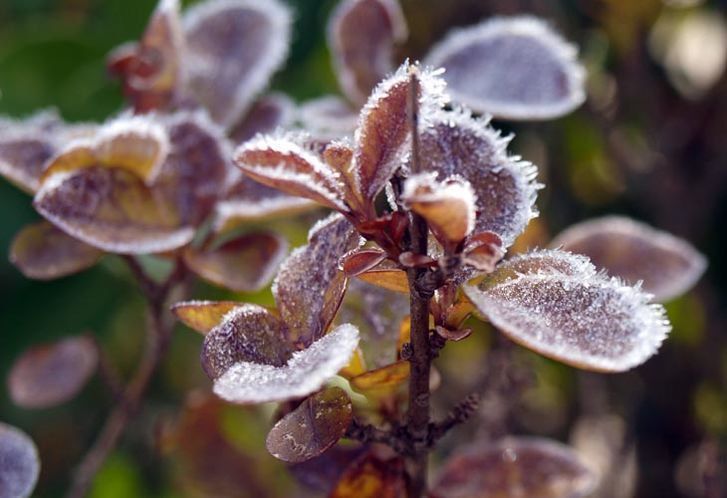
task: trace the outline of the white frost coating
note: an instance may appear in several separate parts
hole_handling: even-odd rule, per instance
[[[281,66],[287,57],[290,43],[292,15],[288,6],[277,0],[208,0],[197,4],[187,10],[183,17],[183,30],[188,34],[198,29],[204,22],[229,10],[250,10],[262,14],[270,24],[269,30],[273,35],[266,38],[267,45],[254,63],[242,69],[247,71],[244,78],[241,78],[233,99],[224,103],[224,115],[219,117],[222,125],[226,128],[233,126],[250,106],[255,96],[267,86],[270,76]],[[203,74],[205,70],[225,61],[219,60],[211,60],[211,54],[196,51],[189,43],[185,61],[185,69],[190,78],[197,76],[203,78],[211,76]]]
[[[0,422],[0,498],[26,498],[30,496],[36,484],[40,470],[40,462],[37,449],[34,443],[28,435],[16,428]]]
[[[248,362],[240,362],[233,365],[220,377],[215,381],[213,389],[216,394],[227,401],[246,404],[251,403],[277,402],[304,396],[316,391],[348,364],[359,342],[359,333],[357,328],[350,324],[344,324],[336,327],[333,331],[310,345],[307,349],[293,353],[285,366],[279,367]]]
[[[579,368],[608,372],[620,372],[638,366],[654,354],[670,330],[663,306],[649,303],[650,295],[617,279],[598,272],[586,257],[561,251],[539,251],[516,257],[502,264],[479,285],[464,285],[465,293],[484,317],[513,340],[534,351]]]
[[[565,40],[546,23],[532,16],[492,18],[474,26],[455,30],[431,50],[425,60],[427,64],[437,67],[445,67],[448,71],[445,75],[453,99],[466,105],[479,112],[490,113],[498,117],[519,120],[550,119],[564,115],[579,106],[585,99],[584,83],[585,71],[577,60],[577,49]],[[515,45],[516,40],[527,41],[531,46],[524,47]],[[474,52],[488,52],[484,45],[498,44],[486,54]],[[529,95],[515,95],[516,90],[529,91]],[[557,89],[558,84],[565,84],[565,89]],[[545,81],[544,75],[550,75],[551,81]],[[450,62],[459,56],[464,60]]]
[[[551,246],[562,247],[566,250],[589,256],[597,266],[601,267],[611,274],[633,283],[643,280],[643,287],[649,292],[653,294],[656,301],[666,301],[682,294],[695,285],[707,267],[707,259],[685,240],[626,217],[616,216],[608,216],[601,218],[590,220],[571,226],[554,239]]]
[[[271,135],[259,134],[254,138],[240,146],[235,153],[235,162],[242,170],[251,174],[268,178],[272,181],[277,181],[302,185],[326,199],[334,206],[343,211],[349,210],[343,201],[344,195],[344,186],[340,178],[340,174],[324,162],[314,153],[298,143],[299,138],[290,138],[292,135]],[[290,155],[300,159],[311,169],[308,171],[295,171],[282,161],[275,167],[257,165],[243,160],[242,156],[248,153],[276,153],[280,155]]]
[[[535,165],[516,156],[508,156],[507,147],[513,136],[502,137],[500,132],[491,127],[489,117],[476,118],[466,109],[456,107],[451,111],[433,108],[427,112],[422,112],[419,130],[422,166],[425,170],[441,172],[445,177],[457,176],[467,180],[471,185],[477,200],[478,209],[475,232],[490,231],[497,233],[503,241],[503,248],[508,248],[524,230],[530,221],[539,214],[535,204],[538,190],[544,186],[536,181],[538,171]],[[495,180],[510,177],[513,185],[496,184]]]

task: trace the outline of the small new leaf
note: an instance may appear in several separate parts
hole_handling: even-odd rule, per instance
[[[532,350],[575,367],[602,372],[620,372],[638,366],[654,354],[670,330],[663,306],[649,303],[651,296],[616,279],[597,272],[594,266],[585,257],[560,251],[541,251],[516,257],[502,264],[477,285],[465,285],[464,291],[483,317],[513,340]]]
[[[332,387],[315,394],[306,399],[294,410],[278,421],[268,434],[266,441],[266,446],[271,455],[281,460],[292,463],[300,463],[320,455],[335,444],[345,433],[353,418],[352,403],[345,391],[337,387]]]
[[[611,275],[621,278],[633,284],[641,281],[644,290],[654,295],[655,301],[667,301],[688,291],[702,275],[707,265],[706,259],[689,242],[625,217],[611,216],[587,221],[570,227],[553,240],[552,246],[588,256],[597,267],[604,269]]]
[[[435,67],[445,67],[444,77],[454,100],[464,104],[478,112],[515,120],[534,120],[551,119],[564,115],[578,107],[585,100],[584,83],[584,70],[576,60],[576,49],[564,40],[545,23],[534,17],[523,16],[510,18],[494,18],[472,27],[457,30],[433,48],[426,59],[426,63]]]
[[[15,427],[0,422],[0,498],[29,498],[36,485],[40,470],[40,462],[37,449],[30,437]]]

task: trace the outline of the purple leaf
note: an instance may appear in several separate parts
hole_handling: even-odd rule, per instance
[[[37,449],[30,437],[18,429],[0,422],[0,498],[28,498],[35,487],[40,470],[40,463]]]

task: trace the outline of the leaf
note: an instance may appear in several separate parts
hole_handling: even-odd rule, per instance
[[[56,150],[55,144],[39,132],[29,131],[20,131],[11,127],[8,132],[3,132],[0,136],[0,175],[4,176],[14,184],[26,192],[33,193],[38,189],[40,184],[39,180],[46,162]]]
[[[453,99],[481,113],[486,113],[502,118],[521,120],[538,120],[555,118],[571,112],[585,100],[584,83],[585,71],[577,61],[577,51],[548,25],[535,17],[520,16],[508,18],[494,18],[474,26],[454,31],[432,49],[426,59],[428,65],[445,68],[444,76]]]
[[[290,472],[301,484],[314,491],[328,495],[331,491],[345,470],[351,463],[359,458],[366,451],[366,447],[353,447],[338,445],[329,449],[319,456],[301,463],[294,464],[289,466]]]
[[[205,335],[221,323],[226,315],[231,311],[241,306],[241,303],[233,301],[195,301],[176,302],[171,308],[172,311],[177,318],[190,328]]]
[[[408,278],[406,272],[389,260],[384,260],[379,265],[372,269],[356,275],[356,278],[373,285],[392,291],[409,295]]]
[[[579,368],[607,372],[621,372],[637,366],[654,354],[670,330],[663,306],[648,303],[650,297],[639,289],[625,285],[620,281],[597,272],[587,258],[560,251],[540,251],[516,257],[502,264],[479,284],[465,286],[464,291],[482,315],[514,341],[541,354]]]
[[[353,418],[352,403],[345,391],[337,387],[332,387],[312,395],[306,399],[294,410],[278,421],[268,434],[266,441],[266,446],[271,455],[286,462],[297,463],[309,460],[320,455],[335,444],[340,438],[344,436]]]
[[[410,362],[402,360],[367,372],[352,378],[350,382],[353,388],[363,391],[371,391],[375,392],[383,390],[388,391],[395,389],[410,378]]]
[[[167,110],[178,97],[182,82],[183,72],[182,56],[184,52],[184,38],[180,23],[179,0],[160,0],[139,43],[126,44],[114,50],[109,56],[107,64],[111,73],[119,77],[122,81],[125,95],[130,101],[135,111],[143,113],[158,109]]]
[[[26,277],[41,280],[50,280],[73,274],[86,269],[96,264],[102,254],[100,251],[69,236],[49,223],[44,221],[25,226],[15,237],[10,248],[10,260]]]
[[[134,116],[117,119],[103,126],[89,139],[74,141],[47,164],[40,183],[46,182],[50,177],[60,173],[76,171],[83,168],[94,167],[119,168],[130,172],[150,184],[155,180],[169,151],[169,138],[163,126],[154,119],[142,116]]]
[[[339,258],[358,245],[360,239],[350,223],[339,214],[333,214],[317,223],[310,231],[307,245],[294,250],[281,266],[273,284],[272,291],[282,319],[287,327],[289,339],[293,342],[306,346],[325,334],[339,308],[344,295],[346,284],[346,277],[339,269]]]
[[[420,93],[418,97],[421,109],[438,108],[445,103],[444,82],[436,74],[429,71],[418,71],[407,64],[403,64],[394,75],[381,82],[374,90],[361,112],[359,125],[354,137],[355,148],[352,167],[357,181],[356,185],[363,201],[372,201],[396,170],[401,167],[408,152],[406,146],[410,133],[410,128],[407,110],[410,87],[410,71],[417,71],[418,76]]]
[[[251,105],[254,98],[267,84],[271,76],[283,63],[287,55],[290,39],[292,18],[288,8],[284,3],[274,0],[262,2],[252,0],[211,0],[196,5],[185,12],[183,23],[186,39],[185,67],[190,91],[208,110],[214,120],[226,128],[238,122]]]
[[[347,365],[358,344],[358,330],[349,323],[339,326],[329,333],[311,344],[307,349],[295,352],[284,366],[277,366],[246,361],[241,361],[233,365],[220,377],[214,381],[214,393],[228,401],[238,403],[260,403],[286,400],[307,395],[319,389],[341,369]]]
[[[273,131],[278,128],[286,128],[290,125],[294,118],[295,112],[295,104],[286,94],[275,92],[263,96],[256,100],[243,119],[230,130],[229,136],[233,143],[241,143],[251,139],[259,133],[268,133]]]
[[[706,259],[689,243],[668,233],[624,217],[610,216],[580,223],[569,228],[553,240],[552,246],[588,256],[597,267],[604,269],[610,274],[632,283],[642,281],[644,290],[654,295],[656,301],[667,301],[688,291],[702,275],[707,265]]]
[[[158,253],[176,249],[190,242],[194,234],[193,227],[181,225],[178,213],[137,177],[125,170],[116,168],[91,167],[72,172],[56,174],[47,180],[35,197],[33,204],[37,211],[52,223],[73,237],[105,251],[126,254]]]
[[[404,41],[408,35],[406,21],[397,0],[347,0],[339,3],[329,19],[328,28],[328,43],[333,56],[333,60],[340,86],[350,101],[357,105],[363,104],[374,86],[393,70],[393,49],[395,44]]]
[[[278,190],[259,183],[240,173],[225,196],[216,204],[214,227],[215,231],[220,232],[228,231],[247,221],[257,221],[290,216],[302,212],[306,212],[319,206],[310,200],[286,194]]]
[[[353,277],[370,270],[377,266],[387,258],[387,254],[379,249],[373,248],[362,248],[360,249],[355,249],[341,257],[340,263],[341,269],[347,277]]]
[[[474,118],[465,111],[458,109],[452,112],[436,110],[423,115],[426,124],[420,128],[420,157],[422,170],[439,173],[440,178],[458,176],[470,183],[477,200],[477,213],[474,232],[491,231],[500,236],[505,247],[509,246],[537,213],[534,204],[539,186],[535,181],[537,170],[532,164],[508,156],[506,150],[508,139],[504,139],[488,125],[488,121]]]
[[[290,357],[291,351],[284,337],[281,321],[268,310],[260,306],[252,304],[241,303],[223,316],[223,320],[205,336],[201,354],[202,368],[210,379],[216,380],[223,376],[233,365],[245,362],[259,366],[264,365],[272,368],[284,366]]]
[[[505,253],[502,247],[502,241],[498,235],[492,232],[479,232],[479,233],[468,239],[463,251],[463,262],[468,265],[478,270],[489,273],[493,271],[497,263],[501,260]]]
[[[336,485],[329,498],[400,498],[406,496],[406,487],[403,461],[399,458],[393,458],[386,460],[378,457],[371,452],[352,463],[346,470]]]
[[[40,463],[37,449],[30,437],[15,427],[0,422],[0,498],[29,498],[35,487],[40,470]]]
[[[469,182],[457,177],[451,177],[442,182],[436,179],[436,173],[425,173],[410,177],[406,180],[402,194],[402,199],[409,209],[423,217],[427,222],[430,229],[437,239],[446,247],[453,249],[474,229],[476,197]]]
[[[234,170],[229,159],[231,154],[229,145],[220,128],[210,121],[207,115],[201,111],[195,112],[179,112],[166,118],[165,123],[171,143],[170,151],[154,186],[155,190],[161,191],[171,205],[175,205],[183,224],[200,225],[213,211],[218,199],[227,188]]]
[[[234,161],[248,176],[264,184],[281,190],[289,194],[307,198],[333,209],[345,212],[349,209],[344,202],[344,186],[338,173],[325,163],[312,151],[297,143],[295,138],[290,136],[278,137],[262,135],[238,147],[234,155]]]
[[[77,395],[95,372],[98,361],[98,350],[93,340],[86,335],[66,338],[54,343],[35,346],[25,351],[13,364],[7,379],[9,393],[12,400],[17,406],[34,409],[52,407],[70,400]]]
[[[502,497],[554,498],[581,498],[587,496],[596,486],[596,476],[569,447],[548,439],[531,437],[508,437],[495,442],[476,445],[457,453],[448,460],[441,471],[432,492],[432,498],[479,498]]]
[[[199,276],[216,285],[238,292],[251,292],[259,290],[267,285],[272,279],[287,251],[287,241],[280,236],[270,232],[255,232],[245,234],[227,241],[218,246],[204,247],[199,249],[190,247],[184,251],[184,263]]]
[[[298,108],[298,119],[303,127],[316,138],[327,139],[342,138],[353,134],[358,124],[358,115],[349,103],[337,96],[329,95],[305,102]]]

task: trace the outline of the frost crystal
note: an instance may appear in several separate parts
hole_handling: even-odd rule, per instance
[[[37,481],[40,469],[40,463],[37,450],[34,443],[26,434],[15,428],[0,422],[0,498],[26,498],[30,496]]]
[[[610,372],[624,371],[639,365],[655,353],[670,329],[663,306],[648,303],[651,296],[614,278],[597,272],[594,266],[585,257],[560,251],[542,251],[520,256],[502,264],[478,285],[465,285],[464,290],[481,314],[511,339],[539,353],[577,367],[590,370]]]
[[[689,290],[702,275],[707,265],[706,259],[692,246],[684,240],[628,218],[616,216],[610,216],[584,222],[570,227],[558,236],[552,243],[552,247],[561,247],[565,250],[588,256],[597,267],[604,269],[610,274],[632,283],[642,282],[643,288],[654,296],[656,301],[665,301],[678,296]]]
[[[259,403],[279,401],[304,396],[316,391],[348,363],[358,344],[359,336],[358,330],[353,325],[343,324],[302,351],[295,352],[283,367],[243,361],[234,364],[214,382],[214,393],[228,401],[238,403]]]
[[[584,71],[576,59],[576,49],[564,40],[545,23],[534,17],[522,16],[511,18],[495,18],[474,26],[458,30],[434,47],[426,59],[426,63],[436,67],[444,67],[446,71],[444,76],[454,99],[479,112],[488,113],[504,118],[530,120],[555,118],[570,112],[582,103],[585,98],[584,87]]]

